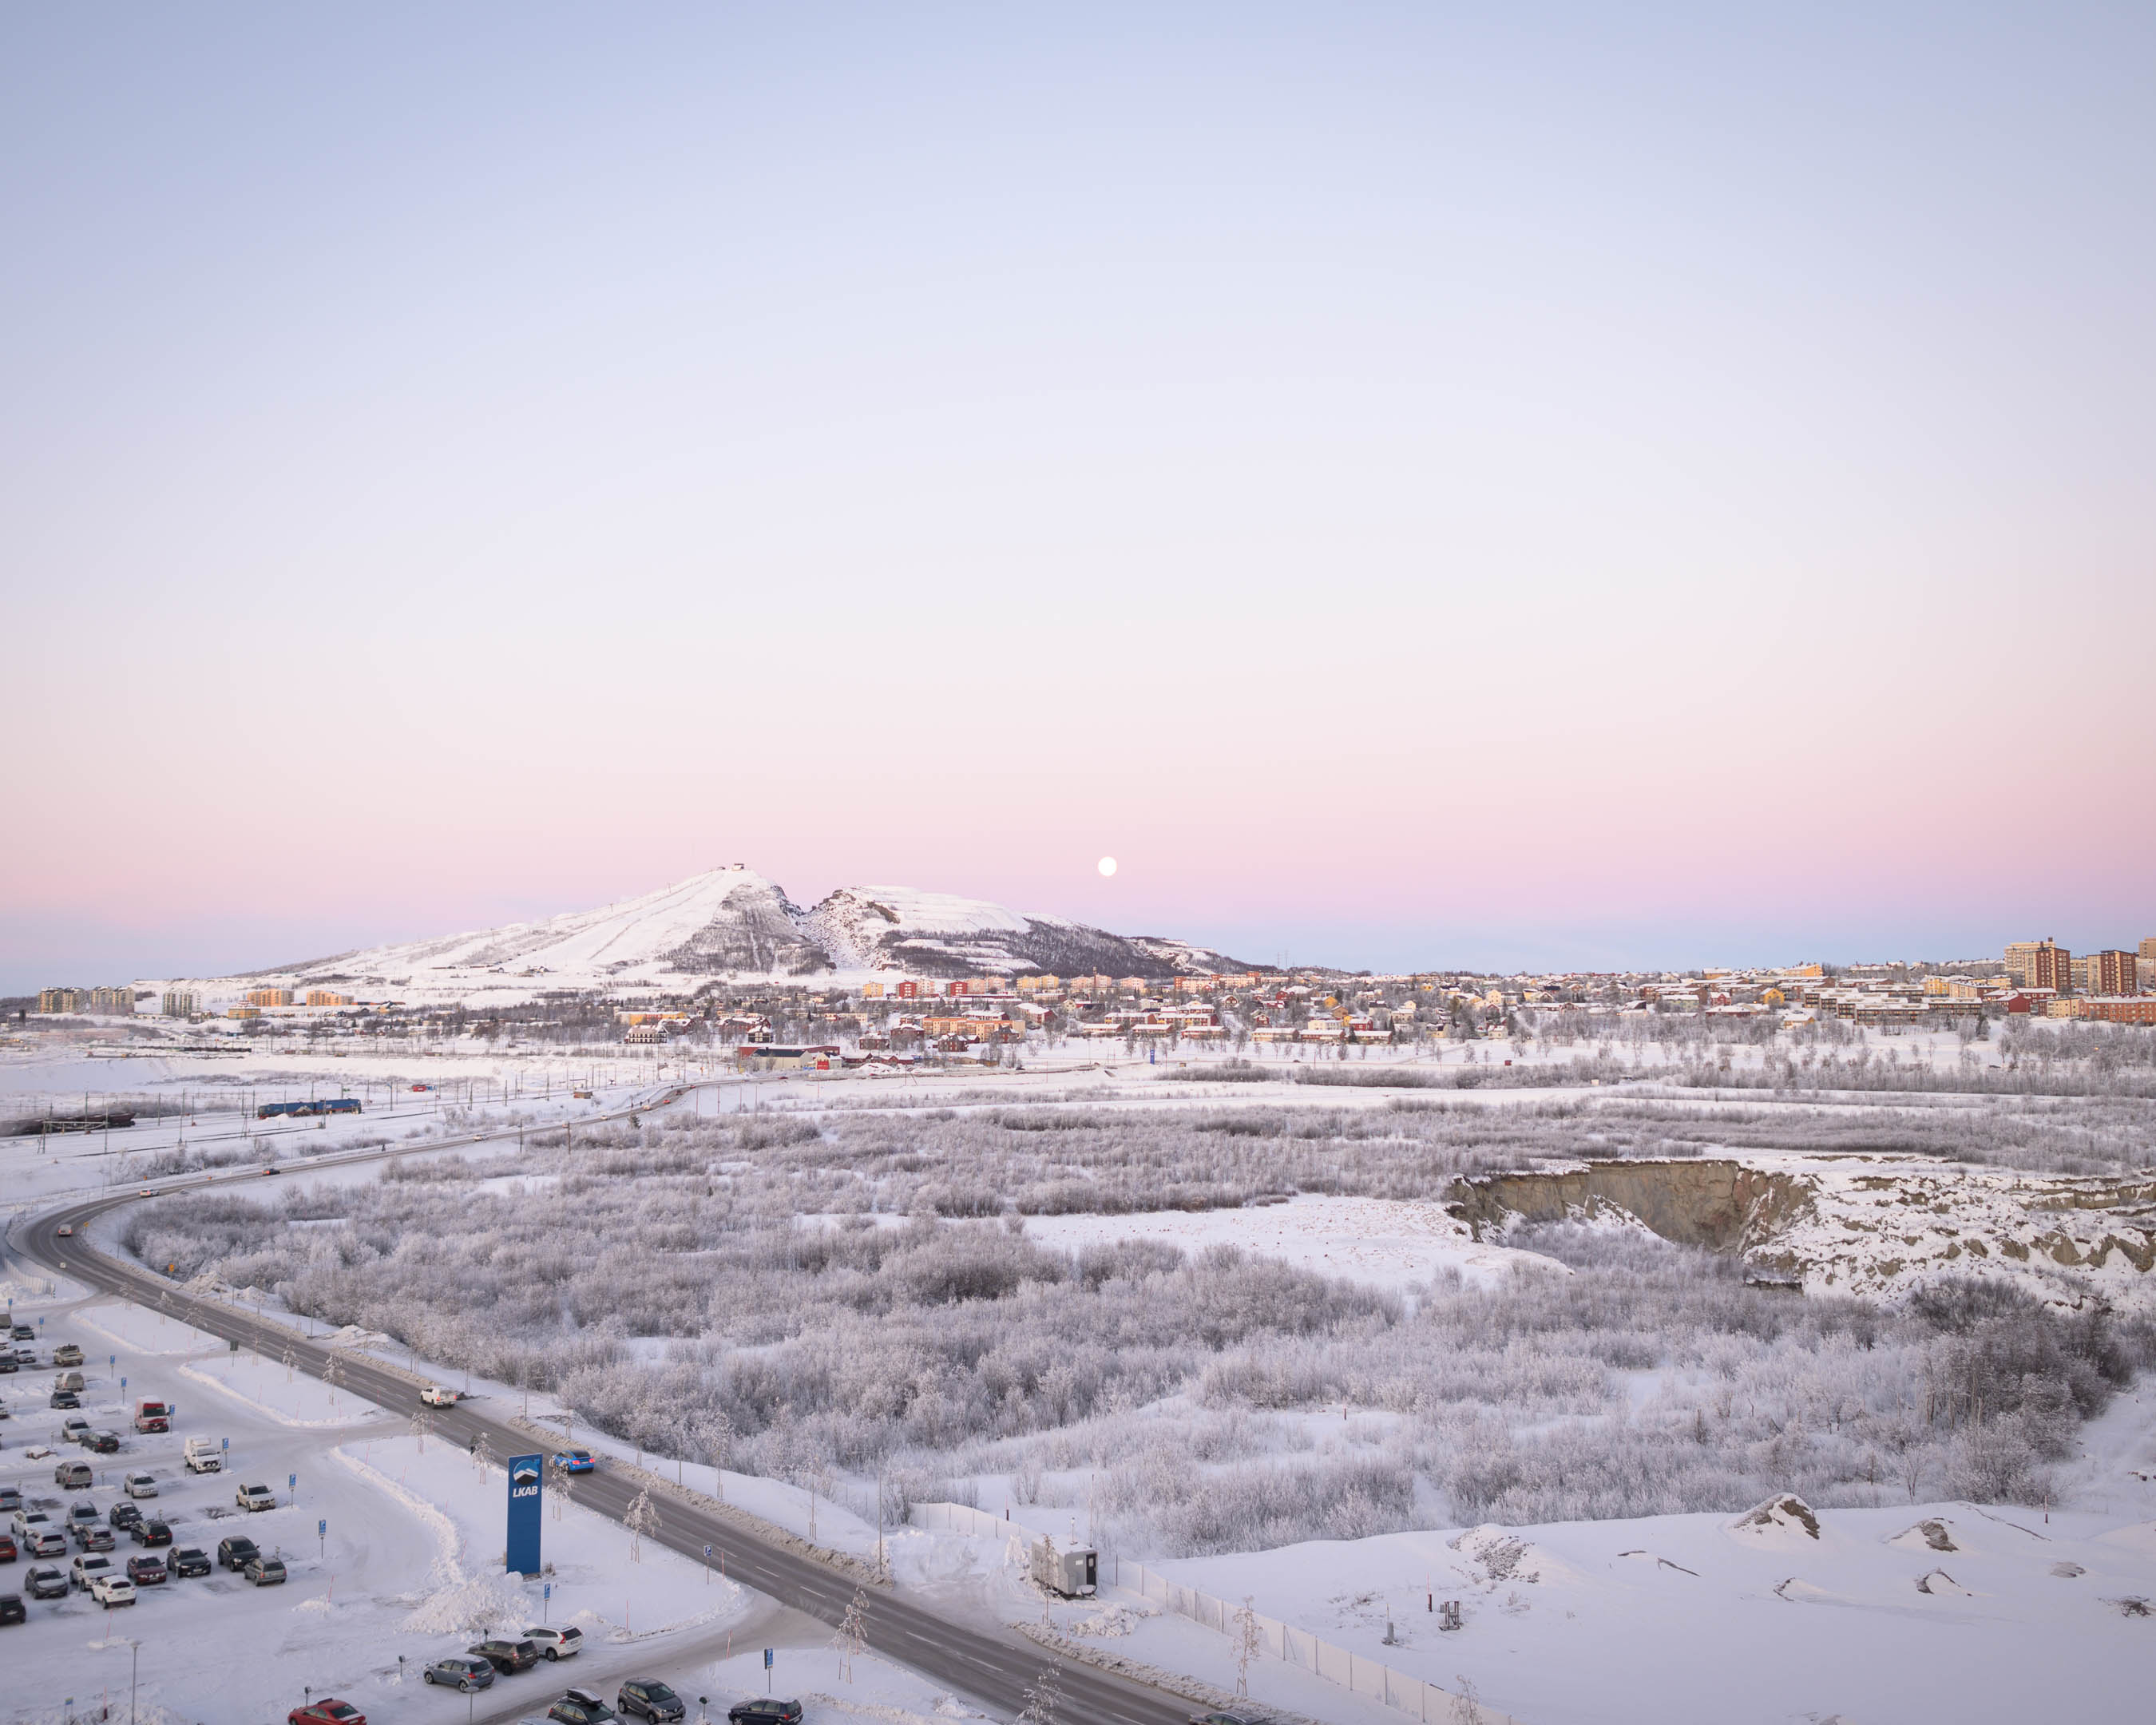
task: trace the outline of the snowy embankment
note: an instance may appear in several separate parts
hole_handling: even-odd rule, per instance
[[[596,1641],[625,1641],[723,1623],[745,1611],[750,1596],[735,1583],[650,1540],[634,1541],[619,1526],[574,1503],[549,1502],[543,1513],[542,1550],[547,1573],[537,1580],[508,1575],[502,1568],[504,1479],[501,1464],[478,1459],[441,1440],[407,1435],[345,1445],[335,1452],[338,1461],[409,1508],[434,1531],[442,1548],[425,1592],[401,1625],[408,1633],[456,1636],[546,1621],[574,1624]]]

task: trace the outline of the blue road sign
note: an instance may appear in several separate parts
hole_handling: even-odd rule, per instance
[[[765,1668],[768,1672],[773,1666],[774,1650],[767,1647],[763,1651],[763,1661]]]
[[[326,1518],[318,1519],[318,1538],[326,1538]]]

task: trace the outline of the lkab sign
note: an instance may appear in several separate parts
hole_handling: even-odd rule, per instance
[[[541,1571],[542,1501],[542,1455],[531,1455],[510,1457],[506,1462],[508,1488],[506,1552],[508,1571],[529,1575]]]

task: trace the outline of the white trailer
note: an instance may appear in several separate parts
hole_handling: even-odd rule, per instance
[[[1091,1597],[1097,1592],[1098,1552],[1091,1547],[1074,1545],[1059,1551],[1051,1536],[1044,1538],[1029,1548],[1031,1577],[1037,1584],[1065,1598]]]

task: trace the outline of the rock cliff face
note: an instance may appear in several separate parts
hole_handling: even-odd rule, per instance
[[[1893,1300],[1939,1276],[2005,1276],[2056,1306],[2156,1310],[2156,1178],[2029,1177],[1910,1157],[1866,1155],[1830,1158],[1778,1156],[1593,1163],[1548,1170],[1475,1177],[1455,1183],[1446,1205],[1481,1239],[1516,1221],[1597,1220],[1643,1226],[1671,1240],[1739,1256],[1760,1274],[1806,1288]]]
[[[1448,1206],[1481,1237],[1485,1228],[1503,1229],[1515,1217],[1533,1222],[1629,1216],[1666,1239],[1722,1253],[1748,1253],[1768,1244],[1798,1214],[1810,1209],[1814,1195],[1807,1182],[1785,1173],[1761,1172],[1733,1160],[1688,1159],[1596,1163],[1566,1171],[1477,1177],[1460,1182]]]

